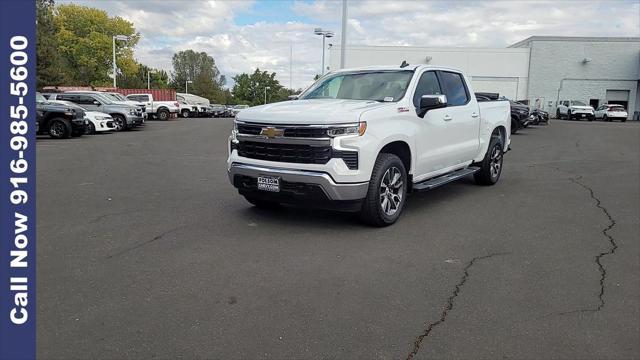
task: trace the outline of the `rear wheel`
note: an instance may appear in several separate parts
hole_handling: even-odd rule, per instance
[[[390,225],[396,222],[400,215],[404,207],[406,201],[407,189],[407,174],[403,163],[400,158],[395,155],[386,153],[382,153],[378,157],[374,166],[366,198],[364,199],[360,215],[361,219],[367,224],[380,227]]]
[[[606,114],[602,116],[602,118],[604,122],[605,122],[609,121]]]
[[[50,137],[57,139],[68,138],[71,136],[71,125],[69,121],[63,118],[54,118],[49,121],[49,126],[48,130]]]
[[[181,112],[183,118],[188,118],[190,114],[190,111],[188,110],[183,110],[182,113]]]
[[[482,162],[478,165],[482,168],[474,174],[474,178],[477,184],[484,185],[493,185],[498,182],[501,174],[503,159],[503,153],[504,145],[501,137],[497,135],[493,135],[489,147]]]
[[[519,125],[518,121],[513,118],[511,120],[511,131],[510,129],[511,134],[513,134],[517,133],[519,126]]]
[[[162,121],[165,121],[169,119],[169,111],[165,110],[166,109],[162,109],[158,111],[156,116],[157,116],[158,119]]]

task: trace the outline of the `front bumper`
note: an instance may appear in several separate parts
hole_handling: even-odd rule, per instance
[[[126,116],[126,121],[127,125],[139,125],[144,123],[144,119],[143,116],[129,115]]]
[[[360,200],[366,197],[369,182],[351,183],[336,183],[329,174],[317,171],[299,170],[253,165],[233,162],[228,169],[228,175],[231,182],[238,189],[241,194],[245,194],[249,192],[266,196],[270,196],[285,202],[289,199],[300,200],[307,198],[311,200],[324,197],[327,201],[345,201]],[[253,186],[258,176],[278,177],[283,184],[279,193],[270,193],[258,190]]]
[[[569,119],[581,119],[594,120],[595,118],[595,114],[592,112],[571,112],[570,116],[569,114]]]

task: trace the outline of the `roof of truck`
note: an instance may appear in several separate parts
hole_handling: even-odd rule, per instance
[[[410,70],[412,71],[417,69],[428,68],[443,70],[449,70],[459,72],[461,72],[461,70],[446,67],[429,65],[425,64],[409,64],[409,65],[404,67],[404,68],[399,65],[384,65],[370,66],[351,68],[342,69],[331,72],[334,73],[346,72],[357,71],[381,71]]]

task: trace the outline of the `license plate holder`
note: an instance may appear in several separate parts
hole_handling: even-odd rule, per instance
[[[257,181],[257,189],[262,191],[273,192],[280,192],[280,178],[271,176],[258,176]]]

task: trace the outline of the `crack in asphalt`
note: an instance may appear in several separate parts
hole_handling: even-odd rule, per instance
[[[596,207],[600,209],[608,219],[609,224],[601,230],[602,234],[608,239],[610,246],[608,250],[600,253],[594,258],[595,262],[598,266],[600,274],[600,290],[598,295],[599,303],[595,308],[580,309],[557,313],[560,315],[564,315],[582,312],[596,312],[601,310],[605,305],[604,295],[605,291],[605,282],[607,275],[606,269],[601,261],[604,256],[613,255],[618,247],[617,243],[614,237],[609,234],[609,231],[616,225],[616,221],[612,216],[607,208],[603,206],[601,200],[596,196],[594,191],[592,188],[581,181],[582,176],[577,176],[577,177],[569,179],[574,183],[580,186],[588,191],[591,197],[595,202]]]
[[[438,320],[427,325],[427,326],[424,332],[415,339],[413,350],[408,355],[406,359],[411,360],[418,352],[424,339],[429,336],[435,327],[445,322],[449,312],[453,309],[455,299],[457,298],[460,293],[462,288],[467,281],[470,275],[468,270],[478,261],[498,256],[510,254],[506,252],[494,253],[487,255],[473,258],[467,263],[463,269],[463,275],[455,286],[454,290],[448,299],[445,306],[442,311]]]
[[[154,242],[160,239],[169,234],[182,229],[188,226],[188,225],[181,226],[175,227],[153,237],[153,238],[135,245],[131,247],[124,249],[108,256],[105,258],[109,259],[120,256],[124,254],[144,246]]]
[[[600,274],[600,278],[599,282],[600,290],[598,296],[599,302],[597,306],[593,308],[585,308],[548,314],[547,316],[555,314],[560,315],[565,315],[577,313],[592,312],[599,312],[605,305],[604,295],[605,293],[605,282],[607,275],[606,269],[602,263],[602,258],[608,255],[613,255],[618,247],[616,240],[609,232],[617,223],[607,208],[602,205],[601,199],[596,196],[593,188],[581,181],[583,177],[557,167],[540,164],[540,166],[546,167],[571,175],[570,181],[588,191],[591,199],[595,201],[595,206],[605,215],[609,222],[609,224],[602,229],[601,232],[607,239],[610,245],[608,250],[601,252],[594,257],[594,261],[598,267]]]

